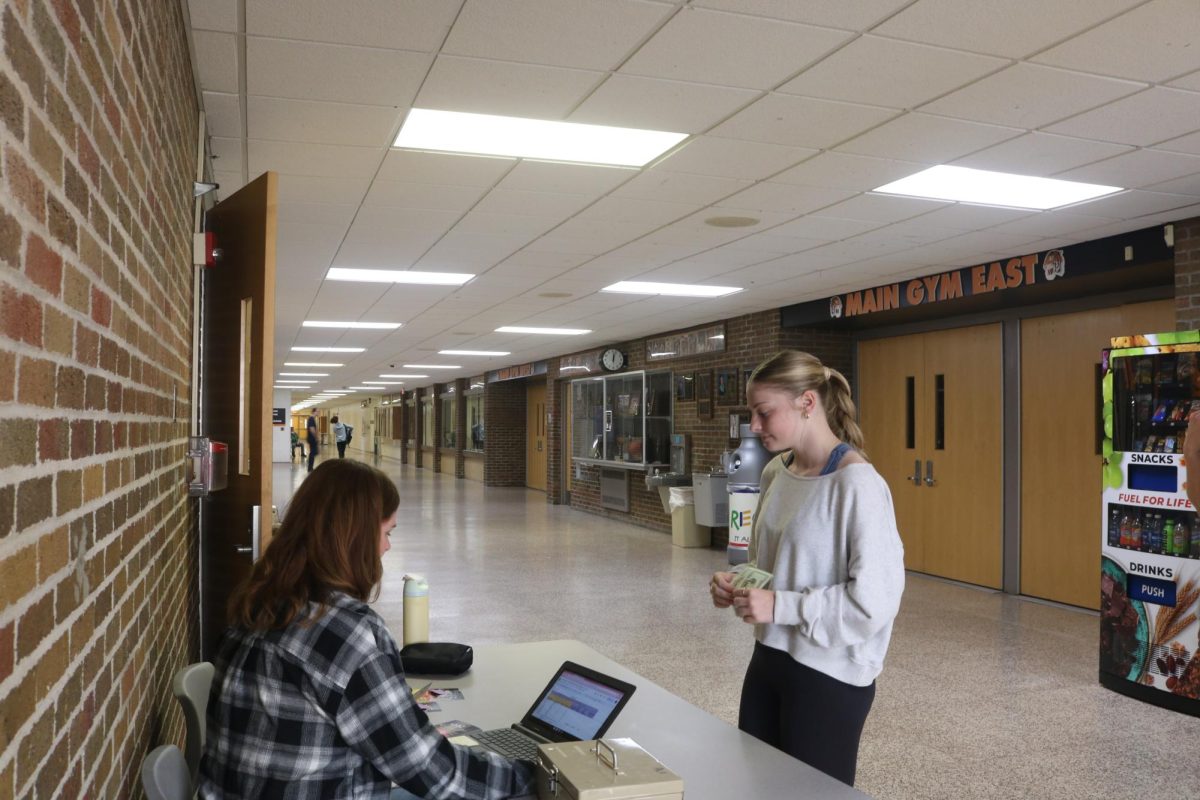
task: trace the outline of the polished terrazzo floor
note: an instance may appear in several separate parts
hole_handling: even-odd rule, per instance
[[[1143,798],[1200,798],[1200,719],[1155,708],[1101,689],[1096,680],[1097,617],[1092,614],[910,574],[888,658],[862,742],[857,786],[872,797],[911,800],[962,798],[1065,800]],[[749,629],[729,613],[711,608],[705,587],[709,574],[725,564],[724,551],[672,548],[669,535],[546,504],[543,494],[526,490],[489,488],[385,460],[378,465],[396,478],[401,493],[401,511],[377,608],[401,638],[402,576],[407,570],[428,576],[431,587],[431,632],[433,639],[477,644],[576,638],[720,718],[735,724],[741,679],[753,644]],[[299,468],[276,465],[274,490],[281,509],[304,474]]]

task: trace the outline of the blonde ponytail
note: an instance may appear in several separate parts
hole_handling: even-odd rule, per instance
[[[827,388],[823,395],[825,411],[831,428],[839,439],[851,445],[857,450],[862,451],[864,444],[862,431],[856,421],[856,408],[848,381],[839,371],[826,367],[827,381]]]

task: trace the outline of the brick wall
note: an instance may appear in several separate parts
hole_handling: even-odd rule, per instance
[[[622,343],[620,347],[628,356],[630,370],[666,368],[677,374],[705,371],[714,373],[711,414],[701,414],[698,400],[674,402],[673,432],[687,434],[691,439],[693,473],[709,471],[719,464],[720,453],[736,446],[737,441],[728,437],[730,413],[742,413],[748,422],[742,379],[748,371],[779,350],[790,348],[805,350],[814,354],[826,364],[843,372],[852,381],[852,347],[849,333],[816,329],[781,329],[778,311],[766,311],[725,320],[725,352],[647,363],[645,357],[645,339]],[[663,531],[670,531],[670,518],[664,509],[657,489],[646,489],[643,472],[632,472],[629,477],[630,511],[626,513],[601,508],[599,492],[599,467],[584,466],[572,483],[571,505],[597,514]],[[717,405],[715,379],[717,370],[737,368],[739,388],[738,403]],[[561,427],[556,424],[550,428],[552,457],[562,451]],[[558,489],[558,467],[551,466],[549,500],[554,503],[561,493]],[[713,530],[715,546],[724,546],[727,532],[723,527]],[[548,393],[550,398],[560,398],[561,386],[552,386]],[[554,381],[560,385],[570,379]]]
[[[486,486],[526,486],[526,380],[511,380],[486,384],[484,407],[486,442],[484,453],[484,482]]]
[[[461,479],[465,477],[465,458],[463,452],[464,444],[467,440],[467,431],[465,393],[468,386],[468,380],[463,377],[454,381],[455,392],[454,411],[455,415],[454,426],[455,435],[454,462],[454,477]]]
[[[161,742],[183,743],[182,718],[170,690],[171,674],[197,655],[192,517],[183,468],[189,413],[192,195],[198,120],[180,5],[168,2],[24,0],[0,4],[0,571],[0,797],[124,797],[141,795],[138,774],[143,754]]]
[[[1174,223],[1174,241],[1176,324],[1178,330],[1194,330],[1200,327],[1200,217]]]

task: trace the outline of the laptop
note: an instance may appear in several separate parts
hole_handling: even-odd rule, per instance
[[[635,686],[573,662],[565,661],[520,721],[507,728],[492,730],[470,735],[482,746],[511,758],[537,760],[537,744],[590,740],[602,737],[635,691]]]

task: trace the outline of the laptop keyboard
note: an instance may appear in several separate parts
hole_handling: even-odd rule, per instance
[[[471,735],[474,739],[488,748],[507,757],[531,761],[537,761],[537,742],[525,735],[511,728],[505,728],[486,731]]]

